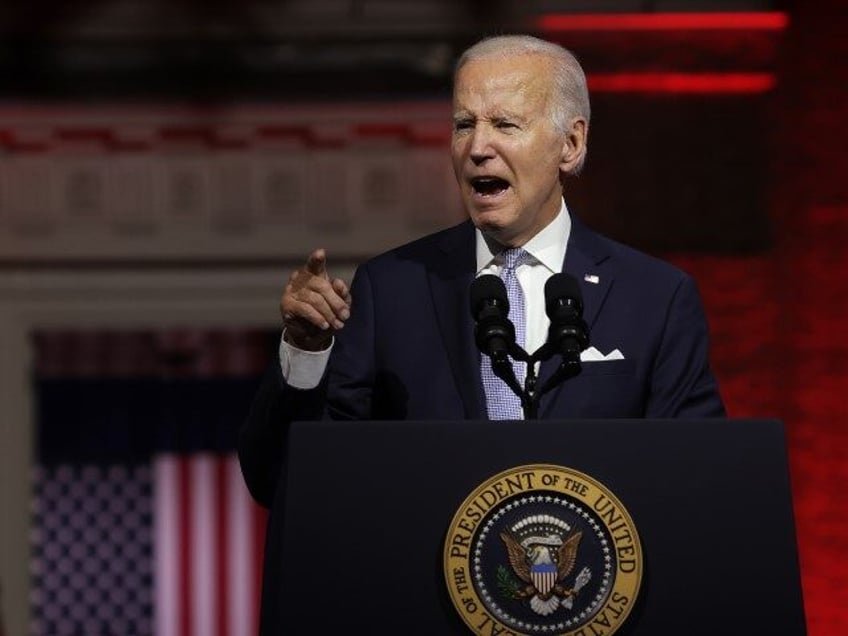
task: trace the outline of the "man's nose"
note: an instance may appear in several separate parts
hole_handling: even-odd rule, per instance
[[[470,157],[475,164],[479,164],[494,156],[493,141],[491,131],[487,126],[481,125],[477,125],[474,130],[471,137]]]

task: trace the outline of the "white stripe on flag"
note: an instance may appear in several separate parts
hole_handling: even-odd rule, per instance
[[[244,483],[237,457],[233,455],[227,458],[226,499],[229,505],[227,513],[228,537],[227,553],[229,577],[229,581],[221,583],[228,586],[227,591],[229,628],[227,636],[253,636],[256,632],[257,619],[254,608],[258,592],[255,588],[256,579],[254,542],[255,538],[253,509],[254,505]]]
[[[179,636],[180,616],[179,568],[180,562],[179,556],[181,551],[179,530],[181,517],[179,502],[180,485],[179,474],[179,459],[172,455],[164,455],[153,458],[154,520],[154,568],[155,586],[154,595],[155,635],[160,636]]]
[[[190,456],[189,463],[190,487],[190,499],[189,503],[192,529],[190,586],[193,636],[216,636],[216,587],[219,582],[217,577],[216,524],[216,473],[215,458],[207,453]]]

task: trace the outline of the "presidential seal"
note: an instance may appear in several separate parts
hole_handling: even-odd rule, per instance
[[[617,631],[632,610],[641,582],[643,561],[639,538],[631,517],[618,499],[603,485],[587,475],[560,465],[523,465],[495,475],[476,488],[460,506],[451,523],[445,540],[443,564],[446,582],[453,605],[473,633],[484,635],[516,635],[607,636]]]

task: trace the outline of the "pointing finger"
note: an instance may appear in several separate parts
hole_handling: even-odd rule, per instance
[[[310,274],[318,276],[326,276],[326,251],[322,248],[318,248],[310,254],[307,260],[305,268]]]

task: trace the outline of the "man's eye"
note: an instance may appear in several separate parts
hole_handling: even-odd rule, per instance
[[[497,127],[503,129],[510,129],[517,128],[517,125],[515,123],[507,121],[502,121],[497,124]]]
[[[456,121],[454,124],[454,131],[461,131],[470,129],[474,126],[470,121],[466,121],[462,120],[463,121]]]

